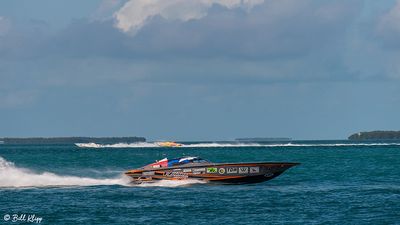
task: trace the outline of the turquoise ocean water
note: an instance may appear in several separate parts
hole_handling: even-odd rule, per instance
[[[264,145],[197,144],[179,148],[161,148],[150,145],[130,145],[102,146],[105,148],[82,148],[72,145],[0,145],[0,224],[33,224],[22,220],[13,222],[13,215],[24,215],[42,219],[40,224],[400,224],[400,143],[352,143],[336,141],[315,142],[309,141],[289,144]],[[244,185],[214,185],[196,182],[162,182],[150,185],[132,186],[122,174],[126,170],[138,167],[166,157],[179,157],[181,156],[197,156],[217,162],[289,161],[302,163],[274,179],[263,183]]]

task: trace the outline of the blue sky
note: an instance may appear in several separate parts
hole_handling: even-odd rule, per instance
[[[208,0],[200,1],[178,0],[91,0],[85,1],[16,0],[0,2],[0,136],[144,136],[152,140],[227,140],[239,137],[291,137],[297,139],[343,139],[352,133],[365,130],[400,130],[400,19],[400,1],[258,0]]]

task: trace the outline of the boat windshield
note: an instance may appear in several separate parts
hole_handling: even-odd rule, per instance
[[[202,159],[198,157],[180,157],[182,158],[169,159],[165,158],[154,163],[147,165],[141,168],[160,168],[178,166],[188,164],[188,163],[209,164],[210,162],[206,160]]]
[[[177,158],[169,160],[168,161],[168,167],[182,165],[189,163],[209,163],[209,161],[202,159],[198,157],[180,157],[182,158]]]

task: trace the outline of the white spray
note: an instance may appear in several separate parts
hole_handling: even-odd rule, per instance
[[[38,173],[25,168],[16,167],[13,163],[8,161],[1,157],[0,158],[0,188],[9,188],[42,187],[72,186],[84,186],[107,185],[136,186],[134,187],[170,187],[187,186],[192,184],[205,183],[207,182],[196,180],[190,180],[172,181],[166,180],[149,183],[145,183],[138,185],[131,184],[131,179],[124,175],[118,177],[107,179],[99,179],[87,177],[70,176],[60,175],[49,172]]]
[[[1,157],[0,158],[0,187],[34,187],[57,186],[82,186],[105,185],[128,185],[130,181],[128,177],[122,176],[110,179],[98,179],[85,177],[69,176],[58,175],[53,173],[47,172],[40,173],[34,172],[28,169],[15,167],[14,163],[8,161]]]

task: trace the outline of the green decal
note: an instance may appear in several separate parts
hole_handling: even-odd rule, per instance
[[[214,168],[207,168],[207,173],[217,173],[217,168],[213,167]]]

